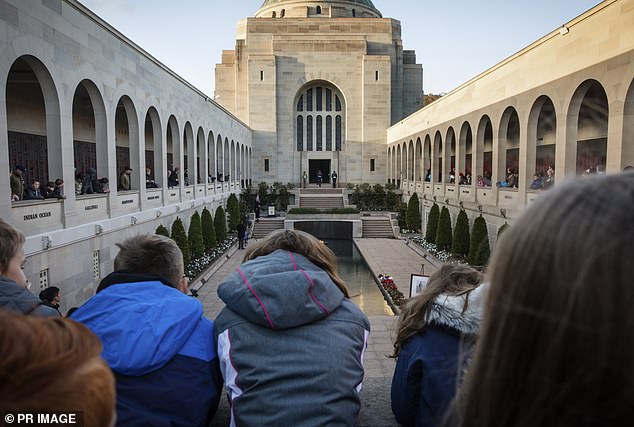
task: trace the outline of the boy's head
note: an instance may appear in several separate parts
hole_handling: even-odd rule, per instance
[[[115,259],[114,266],[115,271],[124,271],[135,274],[157,274],[166,280],[174,287],[185,293],[187,292],[187,280],[184,276],[183,254],[173,239],[158,235],[146,234],[148,235],[137,235],[117,244],[120,250]]]
[[[23,246],[25,239],[23,234],[0,218],[0,275],[10,279],[22,286],[27,287],[28,283],[26,278],[22,269],[25,261]]]

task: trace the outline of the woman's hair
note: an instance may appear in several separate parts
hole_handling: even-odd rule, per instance
[[[297,230],[277,230],[248,248],[245,254],[243,261],[245,262],[261,256],[269,255],[275,251],[281,249],[302,255],[327,272],[331,279],[347,298],[349,298],[349,294],[344,281],[338,274],[336,264],[336,258],[332,251],[322,242],[313,236],[305,232]]]
[[[115,413],[115,385],[113,376],[108,366],[100,357],[102,347],[98,338],[84,326],[71,320],[61,318],[26,316],[7,311],[0,310],[0,411],[25,412],[71,412],[82,411],[84,416],[84,426],[111,427]]]
[[[630,425],[634,416],[634,267],[631,248],[634,237],[634,172],[625,174],[588,178],[571,182],[541,196],[501,237],[490,265],[491,283],[476,353],[455,409],[452,425],[471,426],[589,426]]]
[[[53,286],[42,290],[39,294],[39,299],[45,302],[51,303],[60,292],[60,288]]]
[[[482,273],[468,266],[459,264],[443,264],[436,272],[432,274],[427,284],[422,292],[410,300],[401,311],[398,324],[397,335],[394,344],[394,352],[392,357],[397,357],[406,341],[413,336],[424,332],[427,324],[433,301],[441,294],[455,296],[468,292],[478,287],[482,281]],[[463,308],[463,314],[468,307],[468,295]]]
[[[0,219],[0,275],[8,271],[10,262],[18,253],[25,242],[25,238],[23,234],[2,219]]]

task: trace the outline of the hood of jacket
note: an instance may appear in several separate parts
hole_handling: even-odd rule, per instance
[[[119,272],[113,274],[120,282],[115,284],[110,276],[104,278],[105,286],[100,286],[100,291],[76,311],[71,318],[84,324],[99,336],[103,344],[103,357],[114,371],[120,374],[132,376],[141,376],[163,367],[178,353],[196,329],[203,314],[202,303],[194,299],[150,276],[144,281],[142,275],[126,275]]]
[[[259,257],[243,264],[219,285],[218,294],[228,308],[250,322],[272,329],[288,329],[315,322],[327,317],[339,307],[344,299],[344,295],[330,278],[326,272],[301,255],[283,250],[278,250],[268,255]]]
[[[482,317],[482,312],[489,285],[485,283],[480,286],[469,293],[458,296],[451,296],[444,294],[439,295],[433,302],[427,322],[450,328],[465,334],[472,335],[478,334]],[[464,310],[465,304],[468,300],[467,309]]]
[[[5,277],[0,276],[0,307],[25,314],[30,314],[38,307],[40,300],[32,294],[25,288],[19,285],[14,281]]]

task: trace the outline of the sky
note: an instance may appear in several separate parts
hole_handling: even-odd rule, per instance
[[[404,49],[416,51],[418,63],[422,63],[424,71],[423,88],[425,93],[446,93],[596,5],[599,0],[399,0],[373,0],[374,5],[384,17],[401,20]],[[104,20],[207,95],[213,96],[215,64],[220,63],[222,50],[234,49],[236,24],[240,19],[253,16],[262,4],[262,0],[78,0]]]

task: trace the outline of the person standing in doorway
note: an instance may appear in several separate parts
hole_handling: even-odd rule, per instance
[[[306,171],[304,171],[303,174],[302,178],[303,182],[303,188],[306,188],[308,179],[308,176]]]
[[[10,177],[11,197],[11,201],[17,201],[22,200],[25,191],[23,175],[24,169],[21,165],[16,165]]]
[[[323,174],[321,170],[318,170],[317,175],[317,182],[319,187],[321,188],[321,185],[323,181]]]
[[[126,166],[119,176],[119,184],[118,189],[121,191],[130,191],[131,189],[131,179],[130,177],[132,170],[129,166]]]
[[[333,188],[337,188],[337,179],[338,175],[337,174],[334,170],[331,176],[332,180]]]

